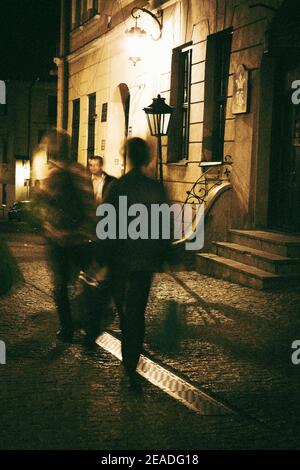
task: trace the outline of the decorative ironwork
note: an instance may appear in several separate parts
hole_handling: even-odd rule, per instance
[[[150,15],[157,25],[159,29],[159,33],[157,37],[152,36],[151,34],[152,39],[156,41],[160,39],[161,39],[162,35],[163,27],[163,12],[162,10],[158,10],[156,15],[149,10],[145,8],[139,7],[134,7],[131,12],[131,16],[135,19],[136,23],[136,27],[138,19],[140,19],[141,15],[139,12],[142,12],[147,14]]]
[[[184,204],[201,204],[205,202],[209,193],[217,186],[220,186],[224,181],[228,181],[231,174],[232,158],[229,154],[224,157],[224,162],[218,167],[217,172],[215,166],[210,167],[198,178],[189,191],[187,191],[187,196],[185,200]],[[213,170],[216,172],[213,174]]]
[[[216,187],[221,186],[224,182],[228,182],[231,174],[232,158],[230,155],[226,155],[223,162],[218,164],[214,162],[208,163],[205,165],[210,167],[198,178],[189,191],[187,191],[187,195],[185,200],[182,205],[179,217],[180,222],[184,228],[184,236],[179,240],[174,241],[172,245],[179,247],[183,245],[188,239],[194,235],[198,223],[196,207],[200,204],[206,203],[208,196]],[[191,204],[194,212],[192,223],[187,228],[185,224],[185,218],[184,216],[186,204]],[[178,218],[175,222],[178,223]]]

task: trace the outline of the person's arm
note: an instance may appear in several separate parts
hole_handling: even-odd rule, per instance
[[[103,197],[102,203],[108,203],[114,205],[114,207],[116,207],[115,205],[117,201],[118,197],[118,186],[119,188],[118,180],[114,178],[109,184],[105,192],[104,199]]]
[[[168,269],[172,270],[178,270],[182,263],[182,257],[180,251],[173,243],[173,239],[162,239],[163,261],[168,264]],[[160,184],[160,204],[166,204],[170,205],[170,201],[168,196],[168,192],[162,183],[158,183]],[[174,226],[174,219],[171,224],[171,226]]]

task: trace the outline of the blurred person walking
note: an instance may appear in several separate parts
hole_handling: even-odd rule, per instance
[[[122,335],[122,351],[123,363],[133,389],[140,390],[140,386],[136,370],[143,346],[145,330],[145,312],[154,272],[160,270],[164,261],[172,262],[172,246],[170,240],[154,239],[124,239],[120,239],[99,242],[99,248],[104,254],[109,268],[112,293],[120,319]],[[119,196],[126,196],[128,208],[134,204],[142,204],[147,207],[149,216],[148,225],[151,234],[151,205],[167,203],[167,199],[163,184],[145,175],[144,170],[150,162],[150,149],[147,142],[140,138],[131,138],[126,142],[124,150],[132,166],[131,171],[111,184],[107,195],[103,202],[112,204],[117,212],[117,222],[121,218],[127,219],[127,214],[119,214]],[[129,216],[127,229],[131,222]]]
[[[71,342],[73,338],[74,327],[68,292],[68,284],[78,276],[80,270],[89,264],[91,255],[89,249],[90,241],[95,238],[95,216],[94,199],[90,181],[83,166],[71,161],[70,136],[63,130],[53,129],[45,137],[44,141],[47,153],[49,168],[48,176],[36,193],[39,216],[44,233],[48,241],[48,255],[49,265],[53,273],[54,291],[54,298],[61,327],[57,334],[58,338],[65,342]]]

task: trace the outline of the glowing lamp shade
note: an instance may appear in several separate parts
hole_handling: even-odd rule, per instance
[[[144,109],[147,117],[149,129],[152,136],[164,136],[168,135],[171,117],[173,113],[174,109],[165,103],[165,99],[158,95],[157,98],[154,98],[152,104]]]
[[[135,26],[126,31],[128,43],[129,59],[133,62],[134,66],[140,61],[142,60],[142,57],[145,50],[145,45],[147,34],[144,30],[137,26]]]

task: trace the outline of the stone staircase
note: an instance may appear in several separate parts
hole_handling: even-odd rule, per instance
[[[214,242],[214,253],[198,253],[196,256],[196,269],[199,273],[214,277],[223,279],[257,289],[278,289],[300,284],[300,236],[291,235],[279,232],[255,230],[239,230],[233,229],[229,231],[229,242]]]

